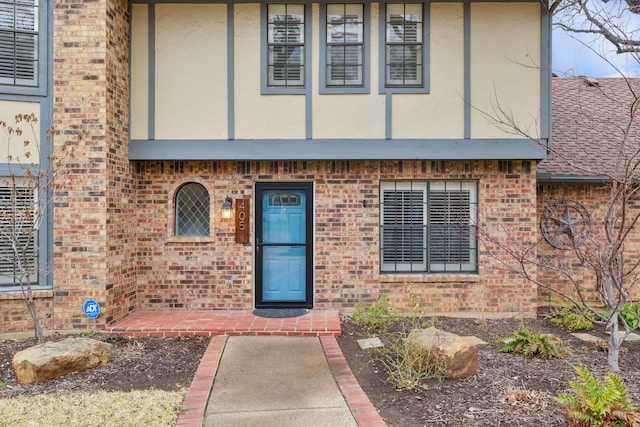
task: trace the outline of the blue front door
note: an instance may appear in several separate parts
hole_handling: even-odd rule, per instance
[[[256,280],[256,307],[312,307],[312,297],[311,253],[312,247],[312,183],[256,183],[256,265],[257,269]]]

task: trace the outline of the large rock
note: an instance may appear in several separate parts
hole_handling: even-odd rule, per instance
[[[425,329],[416,329],[411,331],[407,340],[411,346],[411,351],[422,353],[416,357],[415,360],[425,360],[424,355],[431,355],[434,357],[445,357],[450,373],[447,378],[457,379],[471,376],[478,372],[478,350],[474,342],[473,337],[462,337],[455,334],[443,331],[433,327]]]
[[[87,338],[67,338],[58,342],[50,342],[25,349],[15,354],[12,363],[18,381],[24,384],[37,383],[73,372],[81,371],[95,367],[101,364],[106,364],[110,360],[112,345],[107,343]]]

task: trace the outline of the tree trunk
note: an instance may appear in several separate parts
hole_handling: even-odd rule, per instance
[[[616,310],[616,312],[611,314],[611,324],[607,358],[610,372],[615,373],[620,372],[619,363],[619,350],[623,340],[619,338],[619,327],[618,318],[619,314]]]
[[[42,324],[39,320],[36,305],[34,299],[27,299],[26,304],[34,325],[35,338],[36,338],[38,343],[44,343],[44,332]]]

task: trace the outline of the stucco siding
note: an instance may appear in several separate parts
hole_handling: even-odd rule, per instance
[[[16,115],[21,114],[35,114],[38,119],[40,118],[40,109],[41,107],[39,102],[14,101],[0,101],[0,118],[6,122],[7,126],[14,128],[18,127],[22,129],[22,135],[10,134],[0,138],[0,163],[20,163],[24,164],[39,163],[39,148],[41,131],[40,128],[40,120],[30,124],[23,122],[16,124],[15,119]],[[29,141],[29,144],[25,144],[24,141]],[[12,171],[15,173],[20,171]]]
[[[514,136],[508,128],[497,128],[495,120],[485,117],[499,115],[499,111],[513,117],[520,127],[534,136],[539,136],[541,77],[541,28],[540,5],[536,3],[471,3],[471,92],[470,103],[472,107],[471,124],[471,138],[506,138]]]
[[[158,139],[182,138],[187,139],[202,139],[206,138],[227,139],[227,76],[226,5],[212,4],[184,5],[163,4],[156,6],[155,39],[155,100],[155,132]]]

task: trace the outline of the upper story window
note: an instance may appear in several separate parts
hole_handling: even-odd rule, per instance
[[[37,86],[39,82],[38,69],[39,71],[40,54],[39,20],[40,13],[37,1],[31,0],[1,0],[0,5],[0,84],[16,86]]]
[[[423,88],[425,75],[424,34],[424,5],[420,3],[402,3],[398,4],[386,4],[385,21],[385,86],[389,88]]]
[[[305,4],[267,4],[267,86],[279,88],[303,88],[305,84]]]
[[[210,232],[210,197],[208,191],[203,185],[196,183],[188,183],[179,188],[176,195],[175,204],[175,236],[209,236]]]
[[[364,48],[364,4],[326,4],[326,31],[325,84],[329,87],[362,87],[364,83],[364,69],[365,65]]]
[[[473,272],[477,271],[477,241],[472,229],[477,220],[477,183],[469,181],[397,181],[381,183],[381,234],[381,272],[419,272],[424,273]]]

